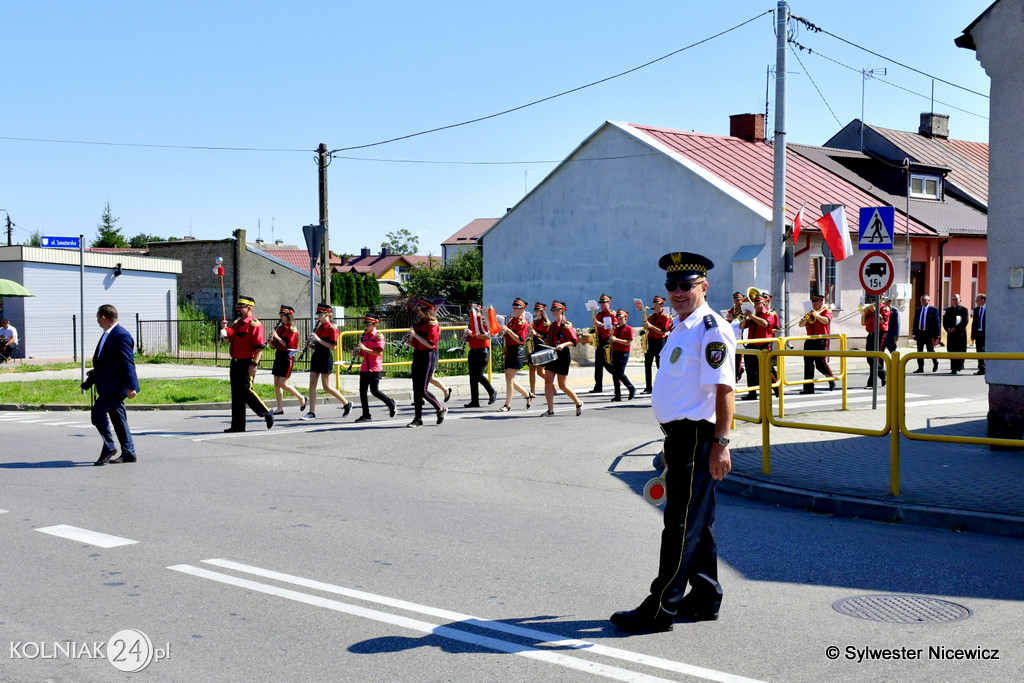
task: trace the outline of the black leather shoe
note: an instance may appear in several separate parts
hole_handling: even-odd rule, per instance
[[[591,390],[587,393],[603,393],[603,388],[601,387],[596,387]]]
[[[923,373],[923,369],[921,368],[920,368],[916,370],[911,374],[919,374]]]
[[[395,416],[396,412],[396,402],[392,400],[388,405],[389,413],[389,417],[393,418]]]
[[[835,391],[836,387],[836,385],[834,381],[830,381],[829,384],[829,391]]]
[[[117,455],[118,451],[115,449],[109,452],[104,449],[101,454],[98,460],[94,462],[94,466],[102,466],[110,462],[113,457]]]
[[[626,400],[633,400],[636,394],[636,391],[635,387],[630,387],[628,390],[628,399]]]
[[[132,463],[137,462],[137,457],[135,456],[122,454],[120,457],[110,460],[110,464],[119,464]]]
[[[410,422],[407,426],[407,427],[412,428],[420,427],[424,425],[421,419],[417,418]]]
[[[611,402],[621,402],[622,400],[621,396],[614,396],[608,401]]]
[[[488,401],[488,405],[492,404],[496,401],[497,397],[497,393],[496,392],[492,392],[489,397]]]
[[[266,423],[268,429],[272,428],[274,424],[274,420],[275,420],[273,412],[268,411],[264,416]]]
[[[372,420],[372,419],[370,415],[362,415],[353,422],[357,423],[368,422]]]
[[[881,385],[883,388],[886,384],[887,380],[886,376],[883,376],[879,379],[881,379]]]
[[[985,371],[984,370],[980,370],[974,373],[976,375],[985,375]]]
[[[465,408],[476,408],[481,407],[481,404],[478,402],[471,402],[464,405]]]
[[[935,362],[933,365],[933,369],[932,371],[933,373],[938,371],[939,364],[937,363],[939,362]]]
[[[800,393],[804,395],[812,395],[816,393],[814,389],[813,388],[811,389],[802,389]]]
[[[345,404],[343,412],[343,417],[347,417],[349,414],[351,410],[352,406],[352,402],[350,400],[349,402]]]
[[[719,609],[714,607],[696,608],[688,609],[682,606],[677,612],[675,620],[681,622],[689,622],[714,621],[719,618]]]
[[[243,432],[246,430],[243,428],[236,428],[230,427],[224,430],[222,430],[226,433],[234,433]]]
[[[748,400],[756,400],[758,397],[756,392],[751,392],[741,397],[741,400],[747,401]]]
[[[958,375],[958,371],[954,370],[950,372],[950,375]]]
[[[616,612],[610,618],[611,623],[620,630],[633,633],[643,633],[664,632],[672,630],[676,615],[659,607],[657,612],[652,614],[652,610],[643,606],[634,610]]]
[[[447,412],[447,408],[443,408],[437,411],[437,424],[439,425],[443,423]]]

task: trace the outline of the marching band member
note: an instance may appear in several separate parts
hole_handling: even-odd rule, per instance
[[[557,300],[551,304],[551,310],[554,317],[548,332],[547,345],[557,350],[558,358],[548,364],[544,375],[545,383],[545,395],[548,410],[541,416],[553,416],[556,377],[559,389],[573,401],[576,407],[576,415],[580,417],[583,404],[572,389],[566,385],[566,378],[568,374],[570,362],[570,353],[569,348],[576,345],[578,341],[577,334],[571,323],[564,318],[565,303]]]
[[[379,388],[379,382],[383,372],[383,360],[384,340],[382,335],[377,331],[378,319],[367,315],[363,320],[364,326],[364,332],[357,347],[357,352],[361,358],[359,391],[362,413],[355,423],[372,421],[368,403],[368,391],[385,404],[388,408],[390,417],[394,417],[396,410],[395,401],[383,393]]]
[[[491,347],[491,340],[490,331],[485,328],[480,302],[471,302],[470,307],[470,323],[466,332],[469,349],[467,359],[471,400],[465,407],[470,408],[480,407],[479,398],[479,387],[483,387],[488,396],[488,406],[496,401],[496,392],[484,375],[488,363]]]
[[[831,311],[823,305],[824,296],[816,293],[811,295],[812,309],[806,314],[801,322],[805,329],[806,336],[830,334],[830,327],[833,316]],[[835,389],[834,375],[829,366],[826,357],[804,357],[804,380],[813,380],[815,368],[830,379],[829,385],[830,391]],[[826,338],[804,340],[804,350],[828,350],[830,340]],[[803,385],[802,394],[815,394],[815,388],[813,382]]]
[[[625,385],[628,391],[628,400],[632,400],[635,395],[635,387],[631,382],[626,374],[626,367],[628,363],[632,341],[635,335],[633,328],[628,325],[628,313],[620,308],[616,313],[616,324],[613,328],[609,339],[612,351],[612,367],[614,390],[614,395],[610,402],[621,402],[621,385]]]
[[[526,362],[526,341],[531,328],[524,318],[526,303],[522,298],[516,298],[513,302],[513,314],[506,324],[499,325],[505,336],[505,362],[506,394],[505,403],[497,412],[507,412],[511,410],[511,402],[513,389],[526,399],[526,409],[530,408],[532,398],[530,394],[519,385],[515,380],[516,375]]]
[[[769,309],[770,298],[763,294],[754,298],[755,312],[746,316],[741,323],[741,328],[747,330],[747,339],[767,339],[775,337],[779,327],[778,315]],[[759,385],[759,358],[753,354],[748,354],[743,357],[746,369],[748,386],[753,388],[740,400],[755,400],[759,394],[756,389]],[[745,348],[759,350],[772,350],[774,344],[770,342],[748,343]],[[771,371],[773,385],[776,381],[775,364],[773,360]],[[779,389],[775,387],[774,392],[777,397]]]
[[[889,314],[890,308],[880,303],[878,299],[874,299],[875,303],[871,303],[863,308],[861,316],[861,323],[867,331],[866,350],[871,351],[884,350],[882,343],[888,330]],[[872,388],[876,372],[883,388],[886,384],[886,371],[884,363],[876,358],[868,358],[869,372],[868,380],[865,388]],[[878,331],[875,328],[875,305],[879,305]]]
[[[277,406],[274,415],[283,415],[283,392],[287,391],[300,400],[299,414],[304,411],[306,403],[305,398],[288,381],[292,372],[294,359],[293,352],[298,348],[299,340],[298,331],[294,324],[294,307],[286,305],[281,305],[279,313],[279,324],[271,333],[270,344],[275,350],[275,356],[272,368]]]
[[[413,386],[415,414],[414,420],[406,426],[411,427],[422,427],[422,410],[424,401],[428,401],[437,413],[437,424],[443,423],[447,409],[433,396],[428,387],[438,361],[438,343],[440,339],[440,327],[437,321],[434,304],[426,299],[419,299],[417,305],[418,319],[410,331],[411,341],[414,351],[411,374]]]
[[[614,372],[605,360],[605,348],[610,344],[611,328],[615,321],[615,314],[610,310],[611,297],[603,293],[598,299],[599,309],[594,315],[595,325],[595,368],[594,372],[595,386],[589,393],[603,393],[603,373],[606,368],[614,376]]]
[[[544,344],[546,341],[548,331],[550,327],[550,321],[547,315],[545,303],[537,302],[534,307],[534,319],[531,328],[531,336],[537,343]],[[529,367],[529,392],[531,400],[536,397],[536,378],[539,373],[542,382],[546,374],[545,366],[535,366],[530,360]],[[534,349],[539,351],[535,344]]]
[[[235,305],[235,319],[229,326],[226,320],[222,322],[221,335],[229,340],[229,352],[231,359],[229,373],[231,392],[231,426],[224,432],[244,432],[246,425],[245,415],[247,406],[265,420],[268,429],[274,425],[274,416],[272,412],[252,389],[254,379],[265,345],[265,332],[260,320],[254,317],[252,313],[255,303],[254,298],[240,295]]]
[[[327,303],[319,303],[316,309],[316,317],[318,324],[314,332],[310,335],[308,343],[313,350],[310,366],[308,412],[299,419],[308,420],[316,419],[315,410],[316,406],[317,382],[319,380],[324,391],[338,399],[344,408],[343,417],[347,417],[351,409],[351,402],[329,384],[334,365],[334,349],[338,346],[339,332],[332,322],[332,309]]]
[[[665,339],[673,326],[672,318],[664,312],[665,297],[655,296],[652,301],[653,313],[646,318],[644,325],[647,336],[647,347],[644,358],[645,368],[645,388],[641,393],[650,394],[652,390],[652,365],[656,365],[660,371],[660,353],[665,343]]]
[[[742,292],[736,291],[732,296],[733,306],[726,313],[724,317],[726,321],[730,323],[733,328],[735,337],[738,341],[743,339],[743,330],[741,326],[742,321],[746,316],[742,309],[742,304],[748,300]],[[738,383],[744,372],[744,363],[739,361],[735,363],[736,381]]]

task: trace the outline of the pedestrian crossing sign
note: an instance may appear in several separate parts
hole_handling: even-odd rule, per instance
[[[859,214],[859,237],[858,248],[862,250],[891,250],[893,246],[894,224],[894,207],[875,207],[861,208]]]

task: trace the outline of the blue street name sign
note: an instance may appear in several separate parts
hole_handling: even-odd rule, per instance
[[[42,247],[64,248],[73,248],[77,249],[81,247],[80,241],[80,237],[66,237],[42,236],[40,239],[40,243]]]

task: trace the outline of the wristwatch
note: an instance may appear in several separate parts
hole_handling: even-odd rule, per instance
[[[713,437],[711,440],[712,442],[723,446],[727,446],[730,442],[730,439],[727,437]]]

